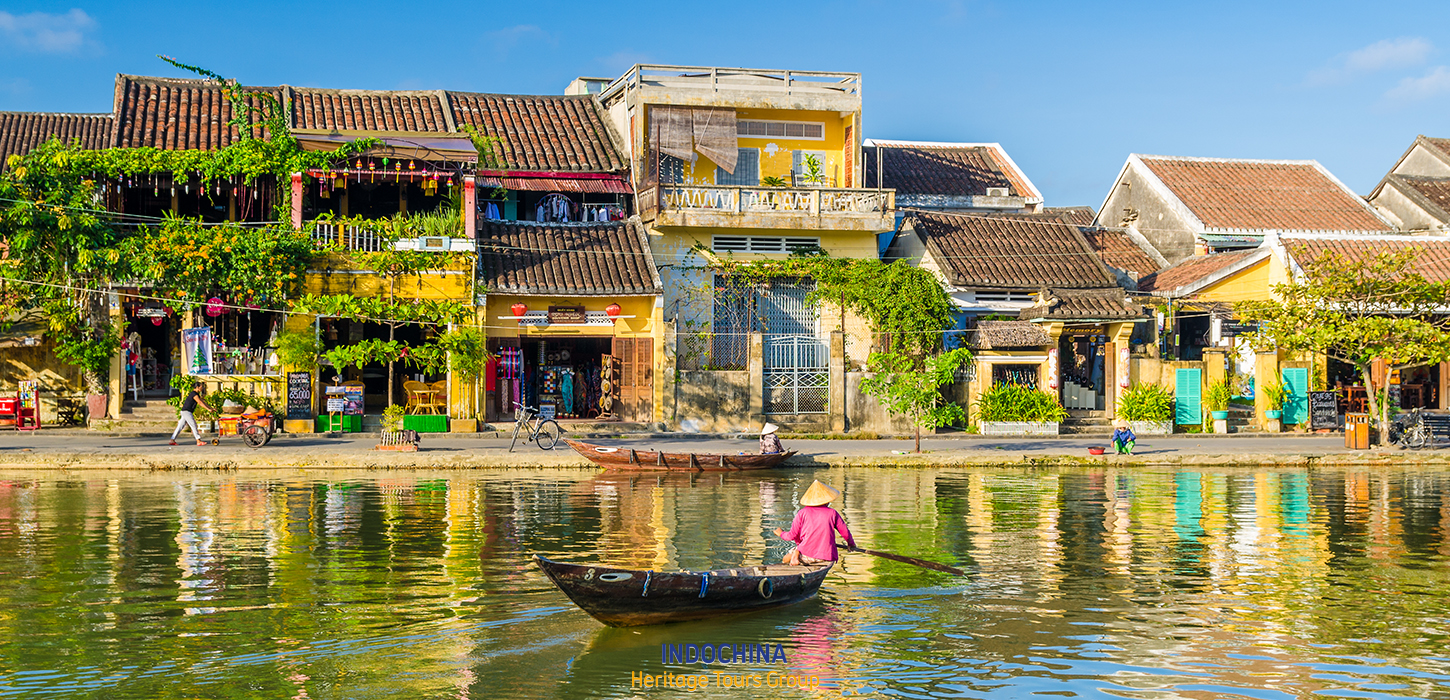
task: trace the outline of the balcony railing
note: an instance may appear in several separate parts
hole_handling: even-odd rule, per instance
[[[315,222],[311,236],[314,244],[320,247],[336,246],[350,251],[377,252],[382,251],[386,243],[385,238],[374,228],[370,226],[347,223],[324,222]]]
[[[601,99],[607,100],[619,91],[639,88],[686,89],[694,88],[716,92],[735,90],[755,92],[774,92],[789,95],[845,95],[860,100],[861,73],[811,71],[656,65],[636,65],[602,90]]]
[[[640,192],[639,201],[641,211],[649,211],[655,207],[660,211],[700,211],[726,213],[787,213],[817,216],[861,214],[880,215],[894,210],[894,189],[765,187],[701,185],[662,185]]]

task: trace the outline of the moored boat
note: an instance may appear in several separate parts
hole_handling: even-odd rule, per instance
[[[683,571],[673,572],[645,571],[558,562],[534,555],[535,561],[551,580],[579,607],[604,624],[616,627],[647,625],[708,618],[726,614],[772,608],[796,603],[814,596],[832,565],[810,566],[766,565],[697,572]]]
[[[645,471],[737,471],[766,469],[778,467],[797,452],[793,451],[776,454],[745,454],[733,455],[710,453],[671,453],[660,451],[650,451],[624,447],[603,446],[565,438],[565,442],[577,452],[594,463],[606,469]]]

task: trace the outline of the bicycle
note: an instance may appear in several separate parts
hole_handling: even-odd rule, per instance
[[[542,450],[553,450],[564,430],[552,419],[543,419],[537,408],[528,407],[516,402],[516,424],[509,450],[513,451],[521,430],[526,430],[527,441],[536,442]]]
[[[1421,408],[1416,408],[1395,417],[1391,422],[1389,430],[1389,436],[1391,444],[1399,444],[1414,449],[1423,448],[1431,443],[1431,435],[1429,429],[1425,424]]]

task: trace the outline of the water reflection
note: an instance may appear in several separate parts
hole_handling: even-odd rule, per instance
[[[0,473],[0,695],[344,697],[643,697],[666,691],[630,687],[637,676],[705,675],[703,697],[783,697],[845,694],[922,697],[1024,696],[1258,697],[1450,697],[1450,497],[1450,477],[1443,470],[846,470],[661,477],[558,470],[485,473],[55,474]],[[788,525],[800,493],[817,477],[842,487],[841,509],[862,546],[953,564],[971,572],[965,580],[854,554],[833,571],[817,599],[778,611],[645,629],[605,629],[572,606],[527,560],[530,554],[656,570],[730,567],[779,558],[784,551],[771,529]],[[664,665],[659,647],[682,643],[781,644],[788,664]],[[768,687],[771,672],[816,679],[822,688]],[[747,680],[744,688],[718,686],[730,678]]]

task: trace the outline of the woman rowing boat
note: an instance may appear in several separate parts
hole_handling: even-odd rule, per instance
[[[849,550],[856,550],[854,539],[842,516],[827,505],[841,495],[839,490],[815,480],[800,500],[802,507],[796,514],[789,531],[777,528],[774,533],[783,539],[798,544],[785,556],[784,563],[792,565],[808,565],[833,564],[839,557],[835,540],[836,532],[845,538]]]

